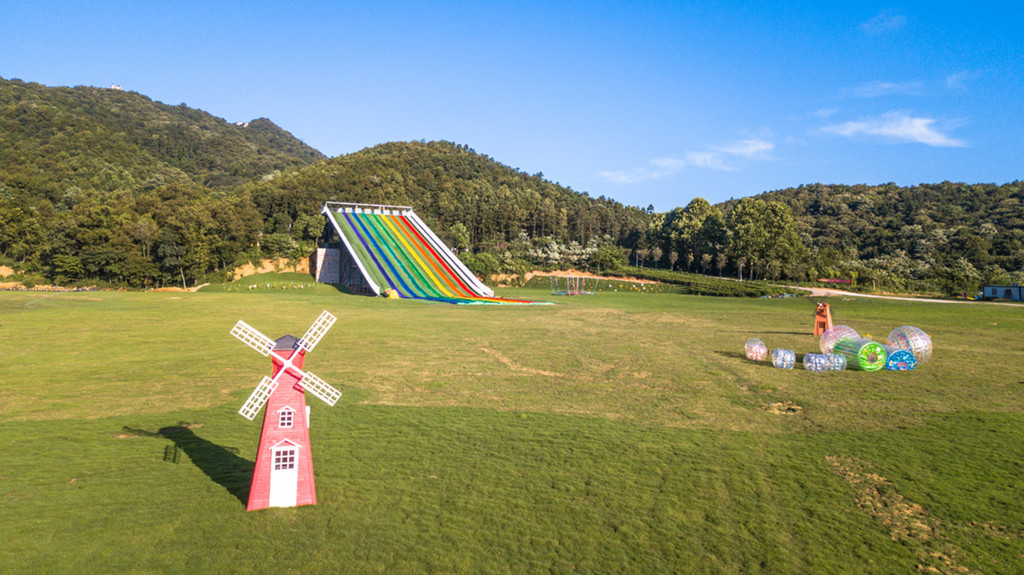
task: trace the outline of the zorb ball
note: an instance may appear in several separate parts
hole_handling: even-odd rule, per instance
[[[795,354],[793,350],[785,349],[774,349],[772,352],[772,361],[774,368],[791,369],[795,366]]]
[[[851,338],[856,339],[860,337],[856,330],[846,325],[836,325],[822,333],[819,340],[820,348],[823,354],[829,354],[833,352],[834,346],[839,339],[846,338]]]
[[[868,372],[878,371],[884,367],[887,357],[884,347],[879,343],[865,339],[841,338],[835,345],[834,352],[844,355],[850,368],[857,369]]]
[[[847,361],[846,357],[840,354],[829,353],[824,355],[827,359],[830,371],[845,371],[847,367]]]
[[[818,372],[823,372],[829,370],[829,363],[826,354],[815,354],[809,353],[804,355],[803,360],[803,366],[807,371]]]
[[[916,327],[910,326],[902,326],[894,329],[889,334],[886,345],[896,348],[906,350],[911,352],[918,363],[926,361],[930,358],[933,348],[932,342],[930,336],[922,330]]]
[[[767,355],[767,348],[765,344],[762,340],[754,338],[746,341],[745,348],[746,356],[749,360],[756,361],[762,361],[766,359]]]

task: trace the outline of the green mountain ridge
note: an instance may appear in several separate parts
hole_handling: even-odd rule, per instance
[[[0,79],[0,185],[46,194],[53,200],[68,186],[103,191],[149,189],[171,183],[194,183],[225,190],[270,173],[322,160],[325,156],[263,117],[243,125],[232,124],[203,111],[159,103],[135,92],[89,87],[47,87],[39,84]]]
[[[595,198],[543,179],[542,175],[529,175],[504,165],[465,146],[443,141],[429,142],[389,142],[284,173],[277,177],[245,186],[263,215],[268,219],[280,214],[295,218],[304,213],[316,213],[325,200],[411,206],[430,224],[437,227],[453,241],[451,229],[458,223],[468,235],[466,248],[492,250],[513,242],[524,232],[532,238],[551,237],[559,241],[585,244],[595,238],[604,238],[605,242],[618,243],[646,228],[647,212],[603,197]]]
[[[444,141],[388,142],[330,159],[264,117],[237,125],[185,105],[169,106],[134,92],[90,87],[53,87],[0,78],[0,260],[46,281],[65,283],[97,281],[136,286],[196,283],[247,259],[271,255],[299,257],[310,253],[324,225],[319,210],[324,201],[409,205],[480,274],[523,271],[531,267],[608,269],[627,260],[634,265],[793,281],[813,281],[820,277],[860,280],[880,288],[952,293],[973,292],[980,284],[1024,281],[1024,183],[969,184],[945,182],[915,186],[811,184],[712,205],[698,197],[683,207],[660,213],[588,194],[509,167],[464,145]]]
[[[824,275],[850,278],[859,261],[866,272],[885,279],[886,283],[899,284],[898,278],[944,274],[941,270],[954,270],[958,274],[974,278],[974,283],[1005,283],[1024,279],[1024,182],[1016,181],[1005,184],[970,184],[947,182],[901,187],[891,183],[879,185],[833,185],[815,184],[762,193],[754,198],[779,202],[788,207],[795,220],[795,231],[810,250],[809,266]],[[722,205],[726,211],[738,203],[732,200]],[[964,280],[961,288],[966,292],[971,281]]]

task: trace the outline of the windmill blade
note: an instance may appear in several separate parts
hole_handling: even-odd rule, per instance
[[[342,393],[310,372],[306,372],[303,379],[298,382],[303,388],[332,407],[340,397]]]
[[[278,382],[268,377],[264,376],[262,380],[249,397],[238,413],[251,421],[259,412],[265,404],[277,386]]]
[[[264,356],[268,356],[275,345],[275,342],[244,322],[240,320],[231,331],[231,334]]]
[[[300,341],[300,349],[311,351],[335,322],[337,318],[325,310],[320,315],[302,337]]]

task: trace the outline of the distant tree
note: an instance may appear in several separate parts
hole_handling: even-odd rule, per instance
[[[591,256],[589,260],[591,270],[599,273],[618,270],[626,261],[626,257],[621,247],[606,246],[597,249]]]
[[[651,249],[646,248],[636,250],[636,253],[640,267],[643,267],[643,263],[645,263],[651,252]]]
[[[654,267],[657,268],[658,264],[663,256],[663,250],[659,247],[655,246],[650,250],[652,261],[653,259]]]
[[[712,266],[713,258],[710,253],[705,253],[701,255],[701,262],[700,266],[703,274],[707,274],[708,269]]]
[[[465,225],[460,221],[453,223],[449,232],[454,244],[453,247],[460,253],[469,249],[470,245],[470,237],[469,232]]]

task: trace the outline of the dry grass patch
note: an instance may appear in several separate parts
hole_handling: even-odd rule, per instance
[[[802,414],[804,411],[802,407],[790,401],[785,401],[783,402],[773,402],[765,405],[764,409],[770,413],[781,415],[791,415]]]
[[[937,573],[955,575],[975,573],[957,562],[958,548],[943,535],[941,522],[920,505],[907,499],[898,492],[893,484],[884,477],[872,471],[866,463],[851,457],[827,456],[826,459],[833,469],[853,490],[858,508],[878,521],[888,529],[892,539],[913,549],[919,561],[918,571],[924,573]]]

